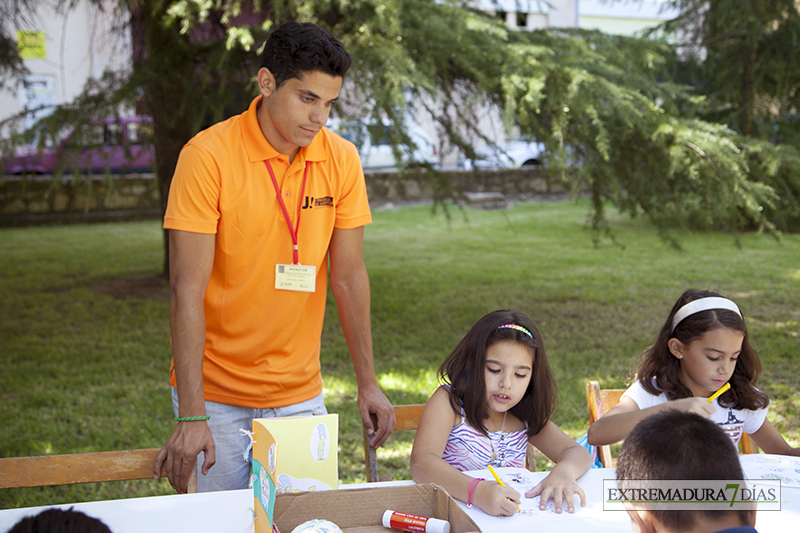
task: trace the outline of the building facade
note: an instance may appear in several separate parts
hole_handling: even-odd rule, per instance
[[[30,124],[37,116],[47,112],[47,107],[71,102],[81,93],[88,80],[100,78],[106,69],[118,70],[131,67],[131,46],[126,21],[120,18],[126,14],[113,11],[117,2],[109,1],[97,6],[87,0],[78,0],[73,7],[55,10],[44,6],[32,16],[30,21],[8,29],[12,34],[16,33],[28,75],[20,79],[12,90],[0,91],[0,121],[25,110],[39,110],[27,119]]]
[[[107,0],[98,6],[88,0],[77,0],[72,8],[47,9],[43,7],[30,22],[10,30],[17,33],[28,75],[18,81],[14,91],[0,91],[0,121],[26,110],[31,111],[26,120],[28,125],[47,112],[48,107],[73,101],[90,79],[100,77],[105,70],[120,70],[131,68],[132,47],[127,13],[114,10],[118,4],[115,0]],[[605,32],[631,35],[676,14],[664,9],[666,0],[473,0],[475,6],[502,19],[510,28],[531,30],[552,27],[574,27],[599,29]],[[496,119],[486,126],[496,133],[499,141],[505,136]],[[433,136],[433,124],[421,124]]]
[[[633,35],[641,32],[677,15],[677,11],[668,7],[666,0],[477,0],[476,4],[479,9],[496,14],[500,18],[511,28],[532,30],[550,27],[573,27],[591,29],[597,29],[609,34]]]

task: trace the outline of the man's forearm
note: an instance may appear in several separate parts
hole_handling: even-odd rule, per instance
[[[170,318],[171,334],[174,368],[179,400],[179,416],[200,416],[205,415],[205,407],[203,389],[203,363],[205,339],[205,320],[202,298],[181,295],[177,290],[171,294],[170,307]]]
[[[332,279],[332,288],[337,305],[341,326],[350,351],[359,387],[377,384],[375,373],[373,358],[370,316],[370,291],[368,275],[365,267],[348,272],[346,276],[337,276]]]

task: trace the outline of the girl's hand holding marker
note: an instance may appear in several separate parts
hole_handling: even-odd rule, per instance
[[[513,489],[502,484],[488,483],[479,483],[473,494],[472,503],[480,508],[489,515],[496,516],[511,516],[519,511],[520,494]]]
[[[503,487],[506,487],[505,482],[504,484],[502,480],[494,469],[491,464],[487,466],[489,467],[488,468],[499,485]],[[517,505],[516,504],[517,510],[517,512],[521,512],[521,510],[518,504],[520,502],[517,500],[511,500],[514,501]],[[519,497],[517,494],[517,498]]]

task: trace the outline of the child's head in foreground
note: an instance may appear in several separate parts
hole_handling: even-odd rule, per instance
[[[81,512],[72,509],[64,510],[53,508],[42,511],[36,515],[27,517],[19,521],[8,533],[111,533],[110,529],[100,520],[89,516]]]
[[[708,396],[729,381],[732,388],[718,399],[722,407],[757,409],[768,405],[768,398],[754,387],[761,372],[760,358],[750,343],[742,312],[734,302],[712,291],[689,289],[683,293],[671,310],[655,342],[645,353],[637,373],[637,378],[645,389],[652,394],[663,392],[672,400],[694,396]]]
[[[450,401],[456,412],[463,408],[469,425],[485,433],[484,421],[488,418],[492,399],[488,397],[487,382],[493,379],[492,359],[486,355],[492,353],[492,347],[501,343],[508,343],[515,347],[522,347],[529,356],[524,363],[530,370],[523,370],[517,375],[517,379],[529,379],[518,402],[509,411],[519,419],[527,423],[529,436],[538,434],[549,419],[555,406],[557,391],[548,362],[543,340],[535,324],[523,313],[511,310],[499,310],[488,314],[477,321],[439,368],[439,374],[442,381],[450,384]]]
[[[711,421],[699,415],[670,409],[647,417],[635,426],[622,445],[619,454],[616,474],[619,488],[624,489],[626,480],[742,480],[744,477],[736,450],[723,430]],[[753,525],[755,521],[755,511],[737,510],[647,510],[639,506],[629,506],[628,511],[636,532],[713,532],[728,528]]]

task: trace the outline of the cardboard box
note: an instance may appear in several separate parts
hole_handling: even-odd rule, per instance
[[[296,493],[304,491],[326,491],[338,488],[338,414],[318,416],[254,419],[252,423],[253,431],[253,445],[252,478],[257,533],[272,533],[273,514],[276,493]]]
[[[291,533],[294,528],[305,521],[315,519],[326,519],[338,525],[344,533],[389,533],[393,530],[382,527],[382,515],[387,510],[396,511],[441,519],[450,522],[451,533],[464,533],[480,531],[478,527],[444,489],[434,484],[420,484],[390,487],[368,488],[294,494],[279,494],[275,500],[273,519],[281,533]]]

